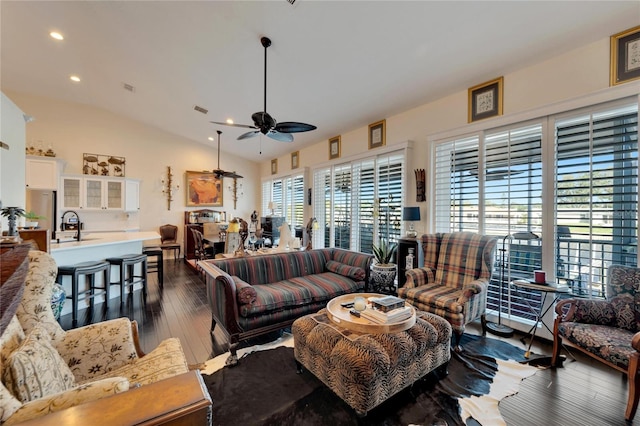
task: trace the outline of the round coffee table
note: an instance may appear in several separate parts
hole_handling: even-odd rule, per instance
[[[360,296],[366,299],[373,297],[384,297],[387,295],[372,293],[352,293],[339,296],[329,301],[326,308],[328,317],[331,321],[340,326],[355,332],[376,334],[400,332],[410,329],[416,322],[416,315],[415,308],[409,305],[411,309],[412,313],[411,317],[401,321],[387,324],[379,324],[369,320],[364,317],[356,317],[348,312],[353,308],[345,308],[340,305],[344,303],[351,303],[356,297]]]

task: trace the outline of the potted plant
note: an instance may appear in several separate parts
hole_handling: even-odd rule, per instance
[[[38,225],[38,220],[42,220],[46,219],[46,217],[38,215],[34,212],[33,211],[29,211],[24,214],[25,222],[25,227],[28,228],[36,228]]]
[[[7,218],[9,227],[8,232],[8,236],[14,237],[18,235],[17,225],[17,221],[18,217],[22,217],[25,213],[24,209],[17,207],[5,207],[0,210],[0,215]]]
[[[397,248],[397,243],[391,243],[381,237],[379,245],[373,244],[373,252],[375,261],[372,265],[372,278],[374,291],[395,292],[395,286],[394,282],[396,275],[396,266],[393,262],[393,257]]]

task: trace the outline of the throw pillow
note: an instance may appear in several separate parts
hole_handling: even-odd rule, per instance
[[[616,318],[616,323],[617,327],[630,331],[635,332],[637,331],[637,327],[634,297],[630,294],[624,293],[612,298],[609,302],[613,308]]]
[[[257,293],[254,287],[237,277],[238,276],[231,276],[236,286],[236,291],[237,299],[238,303],[243,304],[250,304],[254,303],[257,299]]]
[[[330,260],[326,262],[326,267],[328,271],[336,273],[345,276],[354,280],[360,281],[364,279],[366,275],[365,271],[362,268],[345,264],[337,261]]]
[[[9,356],[4,366],[3,379],[7,386],[20,401],[26,402],[75,387],[75,379],[71,371],[59,354],[51,345],[49,336],[47,331],[37,325],[27,336],[20,347]]]

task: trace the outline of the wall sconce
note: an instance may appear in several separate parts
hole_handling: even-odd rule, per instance
[[[179,184],[173,184],[173,176],[171,167],[167,165],[166,177],[163,177],[161,181],[162,183],[162,193],[166,194],[167,200],[167,209],[170,210],[172,199],[173,201],[173,193],[179,189]]]
[[[238,184],[237,180],[238,178],[237,177],[233,177],[233,183],[228,186],[229,191],[232,191],[232,197],[234,204],[234,210],[236,209],[237,203],[238,198],[243,196],[243,194],[242,183]]]

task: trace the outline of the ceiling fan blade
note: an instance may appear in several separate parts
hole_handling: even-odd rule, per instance
[[[232,124],[224,122],[220,122],[210,121],[210,123],[215,124],[230,126],[237,127],[245,128],[256,129],[257,127],[249,125],[239,124],[234,123]]]
[[[282,122],[275,125],[275,130],[282,133],[290,133],[305,132],[314,130],[318,127],[309,124],[297,122]]]
[[[243,176],[239,175],[234,172],[223,171],[223,172],[222,176],[226,177],[240,179],[238,178],[243,178]]]
[[[270,130],[266,135],[271,138],[278,141],[285,142],[293,142],[293,138],[294,139],[292,135],[288,133],[280,133],[274,130]]]
[[[237,140],[241,140],[249,138],[250,138],[255,136],[260,132],[256,130],[257,131],[251,131],[243,134],[238,137]]]

